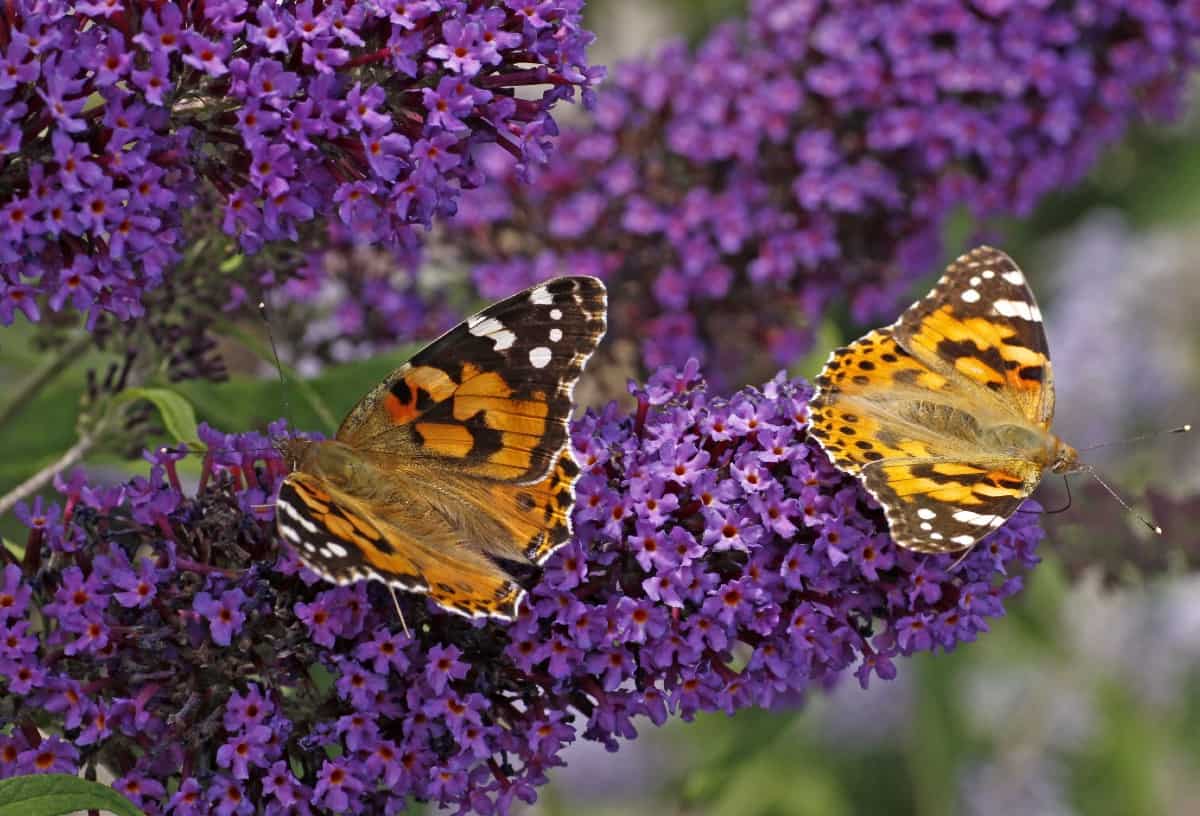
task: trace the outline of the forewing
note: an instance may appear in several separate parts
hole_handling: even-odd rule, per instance
[[[395,453],[452,464],[458,472],[509,483],[532,485],[545,479],[567,443],[574,385],[605,331],[606,293],[602,282],[591,276],[555,278],[494,304],[453,329],[415,355],[366,396],[343,421],[336,438],[354,448],[383,456]]]
[[[330,581],[343,584],[370,577],[406,591],[428,594],[436,603],[449,610],[466,616],[514,619],[525,591],[491,559],[465,545],[440,516],[416,506],[405,508],[403,528],[378,514],[363,502],[309,474],[294,471],[282,483],[276,504],[276,524],[281,537],[293,546],[298,556],[310,569]]]
[[[990,404],[1041,429],[1049,429],[1054,409],[1053,378],[1041,313],[1023,273],[1007,254],[983,245],[955,259],[929,295],[911,306],[891,328],[898,343],[932,370],[949,377],[955,371],[977,386],[980,392],[975,398],[982,406]]]

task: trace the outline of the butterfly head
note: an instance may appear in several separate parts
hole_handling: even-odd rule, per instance
[[[1078,451],[1072,446],[1055,437],[1054,444],[1054,453],[1050,468],[1053,473],[1060,474],[1074,473],[1085,468],[1080,459]]]
[[[301,469],[309,454],[314,444],[313,440],[297,437],[289,437],[276,441],[276,447],[290,470]]]

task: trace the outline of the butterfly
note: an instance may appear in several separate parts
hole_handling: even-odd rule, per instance
[[[1041,314],[1024,274],[1006,253],[983,245],[957,258],[926,297],[912,305],[893,323],[833,352],[816,381],[810,404],[810,432],[838,468],[857,477],[884,510],[893,539],[902,546],[919,552],[940,553],[966,549],[1003,524],[1038,485],[1045,472],[1067,473],[1085,469],[1076,450],[1051,432],[1055,403],[1052,371]]]
[[[424,593],[443,608],[467,616],[513,620],[526,593],[508,565],[540,565],[570,539],[574,486],[579,470],[569,451],[569,428],[574,386],[606,329],[606,289],[596,277],[577,276],[552,279],[487,307],[424,348],[363,397],[344,419],[332,440],[287,439],[280,443],[281,454],[293,469],[281,484],[275,506],[277,531],[312,571],[339,585],[370,578],[409,592]]]

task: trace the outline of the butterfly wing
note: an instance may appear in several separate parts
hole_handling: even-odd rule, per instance
[[[336,438],[355,449],[427,459],[488,480],[528,486],[546,478],[567,444],[574,385],[605,332],[606,296],[604,285],[596,277],[578,276],[553,279],[496,303],[446,333],[418,353],[363,398],[342,423]]]
[[[973,397],[982,404],[1002,404],[1005,410],[1042,429],[1048,429],[1053,418],[1054,396],[1052,372],[1041,314],[1024,274],[1005,252],[981,245],[952,262],[929,295],[908,308],[892,328],[898,343],[926,366],[946,376],[960,375],[976,386]]]
[[[525,592],[495,562],[466,545],[445,519],[432,512],[428,504],[414,502],[402,507],[381,508],[373,506],[313,475],[295,471],[282,482],[276,504],[276,517],[279,534],[294,547],[304,563],[327,580],[343,584],[371,577],[406,591],[428,594],[436,603],[452,611],[471,617],[514,618]],[[392,521],[398,514],[403,515],[403,525]]]
[[[816,382],[817,389],[810,403],[810,432],[840,469],[858,476],[884,509],[893,538],[904,547],[924,552],[946,552],[967,548],[1005,521],[1040,481],[1043,466],[992,443],[986,429],[1005,426],[1047,429],[1053,410],[1053,391],[1040,314],[1019,269],[1003,253],[984,247],[958,258],[928,297],[911,306],[892,326],[872,332],[832,354]]]
[[[426,491],[425,498],[475,529],[469,545],[496,557],[539,564],[570,539],[570,514],[578,469],[567,452],[574,385],[605,332],[606,292],[601,280],[577,275],[551,280],[498,302],[446,333],[394,372],[349,412],[336,438],[406,485],[413,495]]]

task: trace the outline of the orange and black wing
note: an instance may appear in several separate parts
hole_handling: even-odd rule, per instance
[[[525,591],[494,561],[463,542],[459,533],[426,504],[388,508],[392,518],[403,514],[404,525],[397,524],[366,503],[304,472],[293,472],[282,483],[276,503],[276,521],[281,537],[293,547],[306,565],[327,580],[341,584],[372,578],[406,591],[426,594],[445,609],[471,617],[515,618]]]
[[[951,263],[930,293],[907,310],[891,328],[898,343],[928,367],[945,375],[954,371],[980,387],[979,402],[1003,404],[1014,416],[1047,430],[1053,418],[1054,398],[1052,371],[1042,317],[1033,293],[1022,271],[1006,253],[984,245],[968,252]]]
[[[1025,450],[998,444],[988,430],[1005,426],[1032,443],[1049,427],[1054,407],[1052,376],[1040,312],[1022,273],[1005,253],[982,246],[954,261],[927,297],[912,305],[892,326],[872,331],[848,346],[834,351],[820,374],[810,406],[810,432],[840,469],[857,476],[885,510],[892,536],[900,545],[926,553],[966,549],[1006,520],[1041,480],[1042,464],[1019,455]]]
[[[578,275],[550,280],[496,303],[456,327],[414,356],[361,401],[339,428],[337,438],[382,466],[401,469],[406,477],[428,465],[428,479],[445,479],[441,489],[455,491],[463,503],[499,525],[472,543],[483,552],[511,560],[539,563],[568,541],[577,467],[569,455],[569,424],[576,381],[606,331],[606,292],[601,280]]]
[[[399,453],[452,466],[456,472],[512,484],[533,485],[545,479],[567,444],[574,385],[605,332],[606,292],[601,280],[578,275],[550,280],[496,303],[448,332],[418,353],[373,390],[345,417],[336,438],[356,449],[385,455]]]

